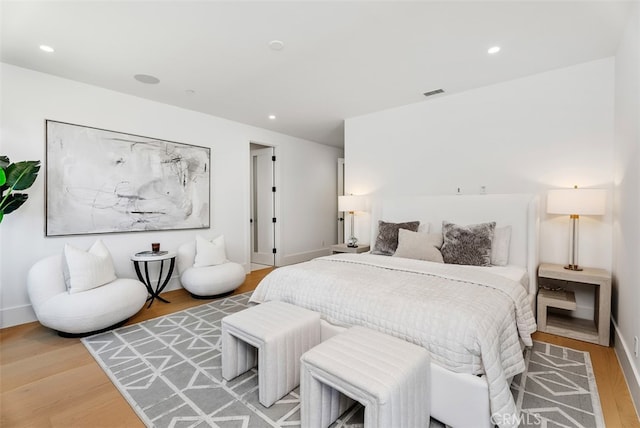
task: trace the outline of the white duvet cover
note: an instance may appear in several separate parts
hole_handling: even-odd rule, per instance
[[[537,329],[525,289],[518,282],[482,270],[466,269],[462,266],[367,254],[339,254],[276,269],[264,278],[251,297],[251,301],[260,303],[272,300],[284,301],[319,312],[326,321],[336,325],[347,326],[360,325],[392,335],[422,346],[430,351],[433,362],[454,372],[486,375],[488,381],[492,414],[515,414],[516,409],[507,380],[525,369],[519,338],[528,346],[532,345],[531,334]]]

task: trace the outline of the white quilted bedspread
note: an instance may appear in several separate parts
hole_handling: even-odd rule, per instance
[[[515,414],[516,408],[507,381],[510,377],[523,371],[525,366],[518,338],[527,346],[532,346],[531,334],[537,329],[526,292],[519,283],[491,273],[468,269],[462,266],[367,254],[339,254],[276,269],[264,278],[251,297],[252,302],[279,300],[320,312],[323,318],[332,324],[346,326],[360,325],[392,335],[422,346],[429,351],[433,362],[455,372],[478,374],[485,374],[488,380],[492,414]]]

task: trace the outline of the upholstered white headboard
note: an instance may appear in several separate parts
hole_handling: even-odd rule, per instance
[[[536,277],[538,262],[539,201],[537,195],[527,194],[493,194],[489,195],[451,195],[407,196],[377,199],[372,199],[371,205],[372,247],[376,240],[378,220],[397,222],[420,220],[421,224],[429,223],[429,232],[440,231],[443,220],[465,225],[486,222],[495,221],[498,227],[510,225],[512,229],[509,258],[509,264],[526,267],[529,277],[529,291],[534,297],[537,290]]]

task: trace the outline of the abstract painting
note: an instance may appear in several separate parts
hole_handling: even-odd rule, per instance
[[[210,223],[210,148],[202,147],[55,121],[46,119],[46,236],[162,230],[208,228]]]

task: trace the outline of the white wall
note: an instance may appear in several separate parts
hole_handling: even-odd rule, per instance
[[[464,194],[480,194],[480,186],[486,186],[487,193],[536,193],[541,195],[541,208],[544,212],[546,191],[550,188],[571,187],[575,185],[612,189],[613,96],[614,60],[609,58],[455,94],[442,96],[411,105],[349,119],[345,123],[345,149],[346,191],[356,194],[390,195],[397,194],[454,194],[459,187]],[[581,217],[580,264],[611,269],[611,214],[596,218]],[[566,263],[568,258],[568,216],[547,216],[543,211],[541,235],[540,259],[545,262]],[[358,237],[366,240],[369,232],[366,219],[361,215]]]
[[[614,260],[613,270],[614,276],[613,316],[615,321],[615,347],[635,402],[636,410],[640,409],[640,359],[634,355],[634,337],[640,337],[640,171],[640,7],[636,4],[625,33],[619,46],[615,60],[615,135],[614,158],[615,163],[613,240]]]
[[[69,237],[44,237],[44,199],[45,173],[44,166],[33,187],[28,190],[29,200],[17,211],[6,216],[0,226],[1,327],[34,320],[26,290],[26,276],[30,265],[43,257],[61,252],[65,243],[87,248],[98,238],[102,239],[112,252],[118,275],[136,277],[128,255],[148,248],[151,242],[160,242],[164,249],[176,249],[179,244],[194,238],[197,233],[209,236],[225,234],[228,258],[249,266],[249,141],[276,146],[278,156],[279,200],[278,212],[280,237],[276,236],[280,262],[284,263],[322,253],[329,254],[328,246],[336,241],[336,166],[342,150],[215,117],[8,65],[1,64],[1,154],[6,154],[14,161],[45,158],[45,118],[208,147],[212,147],[212,164],[211,195],[212,209],[210,230],[146,232]],[[175,272],[170,288],[179,287]],[[304,207],[304,215],[300,215],[300,207]]]
[[[479,194],[481,186],[486,186],[486,193],[534,193],[541,195],[540,261],[564,264],[568,262],[569,217],[546,215],[546,193],[549,188],[590,187],[612,189],[614,59],[608,58],[456,94],[437,97],[423,102],[349,119],[345,122],[345,147],[346,193],[380,195],[455,194],[459,187],[464,194]],[[583,216],[580,221],[580,241],[579,261],[581,265],[612,269],[612,216],[610,203],[607,215],[593,218]],[[593,317],[594,301],[588,293],[577,293],[578,309],[574,315],[583,318]],[[370,242],[370,227],[368,215],[357,216],[357,237],[363,242]]]

